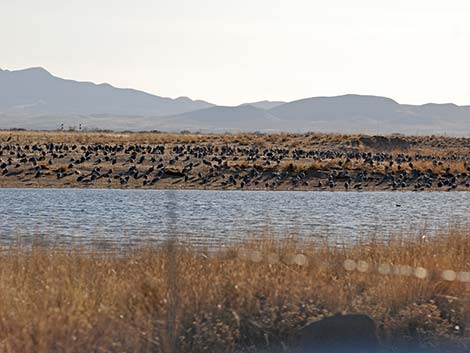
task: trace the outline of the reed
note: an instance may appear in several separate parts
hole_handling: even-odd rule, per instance
[[[367,263],[370,269],[379,264],[402,265],[427,268],[429,272],[450,269],[457,271],[470,271],[470,234],[465,230],[451,229],[432,238],[409,236],[396,237],[386,242],[365,238],[347,246],[322,242],[309,242],[297,240],[256,239],[239,244],[205,250],[174,242],[128,250],[126,254],[74,247],[66,249],[37,244],[32,246],[14,245],[3,248],[0,257],[0,352],[261,352],[277,347],[294,347],[297,330],[311,321],[340,312],[355,312],[368,313],[377,321],[382,342],[390,346],[413,340],[424,345],[450,344],[469,348],[469,338],[465,331],[470,321],[470,284],[460,281],[452,281],[429,275],[426,279],[381,273],[374,271],[348,271],[343,265],[346,259]]]

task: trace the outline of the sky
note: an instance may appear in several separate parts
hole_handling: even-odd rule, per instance
[[[470,104],[470,1],[466,0],[262,0],[35,0],[0,0],[0,68],[9,70],[42,66],[58,77],[100,83],[106,82],[118,87],[129,87],[168,97],[188,96],[194,99],[202,99],[221,105],[233,105],[267,99],[288,101],[313,96],[330,96],[350,93],[386,96],[407,104],[442,103]]]

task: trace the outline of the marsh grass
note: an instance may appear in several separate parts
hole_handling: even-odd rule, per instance
[[[211,249],[197,249],[175,242],[132,249],[125,253],[102,252],[78,247],[65,248],[37,245],[27,247],[16,245],[3,248],[0,254],[0,352],[257,352],[276,347],[294,347],[297,330],[309,322],[340,312],[366,312],[377,321],[382,342],[391,347],[405,341],[414,341],[423,345],[454,344],[464,346],[469,342],[464,328],[470,323],[470,288],[468,283],[443,280],[437,276],[420,279],[410,276],[382,275],[372,272],[346,271],[343,264],[346,259],[360,260],[371,265],[381,264],[419,266],[434,271],[449,269],[457,271],[470,271],[470,233],[460,230],[450,230],[433,237],[395,237],[386,242],[365,238],[347,246],[322,242],[308,242],[296,240],[255,239],[244,243]],[[293,261],[301,253],[305,262]]]

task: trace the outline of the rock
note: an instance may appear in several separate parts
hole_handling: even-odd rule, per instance
[[[345,315],[337,315],[320,320],[309,324],[300,330],[298,350],[299,353],[361,353],[370,353],[381,352],[379,341],[376,332],[376,326],[374,320],[367,315],[363,314],[349,314]]]

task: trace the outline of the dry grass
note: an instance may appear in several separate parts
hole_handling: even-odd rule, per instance
[[[435,182],[425,190],[447,190],[448,186],[437,188],[437,178],[446,178],[453,174],[459,178],[455,183],[455,190],[468,190],[467,184],[470,173],[470,138],[419,136],[395,136],[379,137],[371,136],[309,133],[303,134],[207,134],[142,132],[138,133],[55,131],[0,131],[0,146],[6,146],[0,153],[0,164],[6,163],[8,168],[0,170],[0,187],[98,187],[102,188],[231,189],[241,188],[241,184],[226,183],[223,177],[235,174],[239,177],[256,167],[261,174],[256,183],[253,176],[249,176],[250,182],[244,182],[244,188],[262,190],[266,189],[266,182],[274,178],[273,174],[288,172],[286,177],[267,186],[274,190],[320,190],[319,181],[326,185],[325,181],[331,171],[345,171],[349,174],[343,177],[354,179],[361,171],[367,171],[372,178],[360,188],[364,190],[387,190],[393,188],[390,181],[382,182],[384,176],[391,172],[397,176],[406,170],[411,181],[400,186],[400,190],[425,189],[424,183],[416,181],[416,174],[431,174]],[[133,178],[122,184],[119,175],[126,175],[136,160],[130,161],[128,150],[110,154],[116,158],[116,165],[106,158],[100,144],[130,146],[165,145],[165,153],[158,156],[166,164],[174,162],[170,169],[177,173],[165,175],[156,183],[144,183],[143,179]],[[191,172],[183,172],[188,159],[173,160],[179,153],[173,152],[176,145],[186,147],[185,153],[191,148],[230,146],[235,152],[225,157],[226,165],[216,167],[217,175],[213,175],[213,170],[192,155],[191,160],[195,165]],[[96,167],[102,168],[101,173],[111,170],[114,178],[103,177],[91,182],[90,178],[78,182],[77,175],[90,175]],[[49,142],[59,145],[66,144],[68,148],[77,145],[78,149],[60,148],[61,153],[40,156]],[[150,158],[156,154],[147,154],[145,161],[137,165],[141,174],[156,165]],[[293,185],[292,181],[302,170],[306,173],[308,184],[302,182]],[[31,157],[35,160],[41,158],[42,173],[36,177],[35,164],[27,161]],[[57,170],[63,170],[73,160],[75,164],[64,176],[57,178]],[[95,151],[84,162],[76,163],[85,155],[81,147]],[[357,152],[365,152],[374,155],[374,160],[357,156]],[[265,151],[272,148],[274,155],[282,160],[266,157]],[[339,182],[335,190],[347,190],[344,181]],[[212,152],[205,158],[209,160],[223,153]],[[36,144],[41,145],[42,152],[28,148]],[[245,152],[257,150],[255,160]],[[293,153],[297,148],[305,152],[296,157]],[[149,175],[149,182],[156,175]],[[392,158],[395,164],[388,165]],[[326,150],[328,155],[321,156]],[[188,174],[188,181],[183,175]]]
[[[258,352],[284,343],[288,346],[295,341],[296,331],[308,322],[339,312],[367,312],[378,322],[382,341],[394,346],[405,339],[431,345],[443,342],[465,345],[469,336],[463,332],[470,319],[469,283],[443,281],[438,278],[418,279],[411,276],[380,275],[373,273],[347,272],[342,265],[345,259],[363,260],[369,264],[401,264],[424,267],[433,270],[453,269],[457,271],[470,271],[470,233],[453,230],[432,239],[397,238],[385,244],[369,238],[346,248],[323,243],[303,243],[293,240],[278,241],[270,240],[254,241],[209,252],[174,243],[132,251],[128,254],[91,252],[80,249],[63,250],[40,246],[4,248],[0,256],[0,352],[7,352],[249,352]],[[303,253],[309,261],[302,266],[292,263],[292,255]],[[449,302],[444,296],[456,297]]]
[[[355,147],[366,151],[373,150],[377,146],[365,144],[362,139],[371,136],[355,134],[339,134],[305,133],[300,134],[286,133],[261,134],[257,133],[198,134],[194,133],[128,132],[58,131],[30,131],[0,130],[0,143],[9,139],[9,143],[20,144],[42,144],[51,142],[60,143],[94,144],[103,143],[112,144],[119,143],[164,144],[230,144],[244,146],[257,145],[263,148],[277,147],[302,148],[306,149],[317,148],[333,148],[343,150]],[[409,144],[409,151],[442,156],[453,154],[467,153],[470,146],[470,138],[441,136],[395,136],[391,135],[390,138],[396,138]]]

